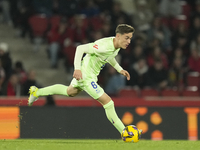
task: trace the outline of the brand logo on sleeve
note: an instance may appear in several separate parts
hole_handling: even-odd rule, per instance
[[[93,47],[96,49],[98,49],[98,45],[96,43]]]

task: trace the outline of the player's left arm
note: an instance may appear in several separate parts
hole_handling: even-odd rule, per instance
[[[127,79],[128,80],[130,80],[130,73],[129,75],[128,71],[124,70],[119,64],[114,57],[113,59],[107,60],[109,64],[115,68],[120,74],[124,75]]]
[[[121,74],[125,76],[126,76],[127,80],[130,80],[130,73],[129,75],[128,71],[124,70],[121,70],[120,73]]]

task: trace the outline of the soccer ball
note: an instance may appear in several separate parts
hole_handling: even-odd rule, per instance
[[[136,143],[140,140],[141,136],[142,130],[140,130],[134,125],[128,125],[130,126],[126,126],[124,130],[122,131],[121,136],[123,141],[126,142],[131,142]]]

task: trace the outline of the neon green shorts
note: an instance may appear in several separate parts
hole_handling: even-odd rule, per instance
[[[71,84],[74,88],[78,88],[79,90],[83,90],[87,92],[89,95],[95,99],[97,99],[101,96],[103,95],[104,91],[96,82],[95,80],[91,79],[85,79],[79,80],[79,81],[74,78],[73,79],[71,82]]]

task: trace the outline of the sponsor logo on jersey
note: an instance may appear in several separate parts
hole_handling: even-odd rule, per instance
[[[96,43],[93,47],[96,49],[98,49],[98,45]]]
[[[111,118],[113,125],[115,123],[113,119]]]

